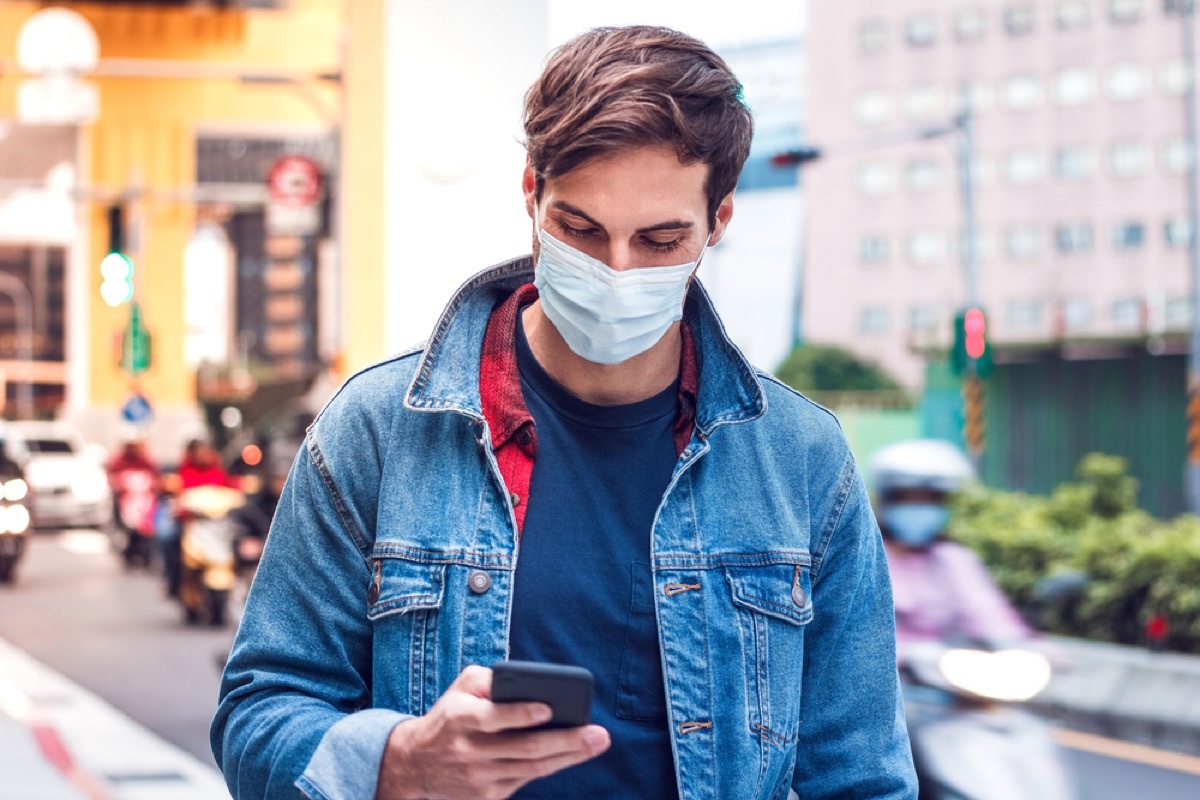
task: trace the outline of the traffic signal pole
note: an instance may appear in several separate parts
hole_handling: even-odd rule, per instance
[[[1189,507],[1193,513],[1200,513],[1200,235],[1200,184],[1198,180],[1197,157],[1197,115],[1194,2],[1188,0],[1179,9],[1182,30],[1183,52],[1186,68],[1186,90],[1184,94],[1184,111],[1186,135],[1190,150],[1187,173],[1187,197],[1189,224],[1190,319],[1189,352],[1187,374],[1187,483]]]

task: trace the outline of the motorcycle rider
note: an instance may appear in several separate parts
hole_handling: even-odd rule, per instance
[[[128,430],[123,433],[120,451],[105,465],[113,500],[114,522],[125,531],[126,538],[123,556],[127,564],[140,557],[149,565],[150,555],[148,549],[139,555],[140,551],[148,547],[146,538],[153,530],[155,500],[160,492],[161,482],[159,467],[149,455],[144,437],[140,431]],[[126,494],[135,491],[144,496],[144,501],[131,507],[127,502]],[[131,513],[137,518],[130,519]]]
[[[240,487],[240,480],[228,474],[222,466],[216,449],[204,438],[193,438],[187,442],[184,453],[176,472],[169,482],[169,494],[175,495],[184,490],[206,485]],[[181,528],[179,512],[175,512],[170,520],[163,520],[159,534],[164,566],[164,576],[169,597],[177,597],[179,592],[181,565]]]
[[[993,646],[1030,638],[1031,631],[996,585],[982,562],[966,547],[945,537],[945,530],[950,517],[949,500],[968,481],[974,478],[974,469],[962,452],[948,442],[933,440],[912,440],[884,447],[871,459],[877,513],[893,583],[899,657],[902,664],[906,648],[917,642],[946,642],[952,638]]]

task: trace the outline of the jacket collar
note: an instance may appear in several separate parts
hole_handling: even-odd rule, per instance
[[[520,286],[533,280],[533,263],[530,256],[509,260],[476,274],[459,288],[443,311],[421,355],[415,375],[403,401],[406,407],[418,411],[454,411],[483,420],[479,375],[482,344],[491,312]],[[703,286],[697,280],[692,283],[685,305],[685,315],[695,335],[699,373],[699,388],[696,413],[696,429],[706,435],[719,425],[756,419],[766,411],[766,399],[754,369],[729,338]]]

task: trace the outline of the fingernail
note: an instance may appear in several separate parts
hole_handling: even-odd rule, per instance
[[[607,731],[602,728],[597,727],[593,727],[586,730],[585,735],[585,740],[592,752],[597,753],[607,749],[609,742],[609,737]]]
[[[552,717],[552,711],[550,707],[545,705],[537,705],[533,712],[533,719],[535,723],[541,723],[548,722]]]

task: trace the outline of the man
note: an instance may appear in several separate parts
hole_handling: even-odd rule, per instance
[[[527,163],[522,185],[534,232],[534,253],[479,274],[458,291],[426,345],[354,376],[316,420],[293,467],[224,680],[213,732],[214,752],[237,799],[303,795],[328,799],[641,797],[722,798],[910,798],[916,793],[897,690],[891,598],[881,540],[851,456],[832,416],[749,365],[729,340],[693,272],[733,216],[732,192],[749,147],[752,121],[728,66],[699,41],[663,28],[591,30],[558,49],[525,99]],[[532,730],[548,717],[544,705],[490,703],[491,665],[506,658],[575,664],[595,673],[594,725],[564,730]]]

